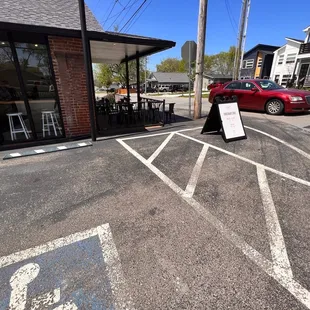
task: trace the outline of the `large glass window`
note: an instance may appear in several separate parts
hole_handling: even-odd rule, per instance
[[[20,85],[13,58],[12,51],[10,45],[7,41],[0,41],[0,145],[8,143],[29,140],[32,138],[29,119],[21,91]]]
[[[55,87],[51,72],[47,48],[46,45],[25,43],[15,43],[16,51],[27,95],[36,132],[38,138],[45,138],[62,136],[62,130],[60,126],[60,121],[58,107],[56,100]]]

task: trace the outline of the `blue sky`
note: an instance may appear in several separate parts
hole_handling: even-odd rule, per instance
[[[176,57],[180,58],[181,48],[184,42],[188,40],[197,40],[197,23],[199,0],[147,0],[136,19],[124,29],[126,33],[135,34],[171,40],[176,42],[175,48],[154,55],[149,58],[149,70],[155,70],[158,63],[166,57]],[[259,43],[282,46],[285,42],[285,37],[304,39],[303,29],[310,25],[310,0],[285,1],[281,0],[252,0],[250,13],[246,46],[246,51]],[[236,43],[237,28],[234,21],[238,26],[242,0],[209,0],[208,11],[206,43],[206,54],[212,54],[227,50],[232,45]],[[135,11],[145,0],[120,0],[115,5],[115,0],[85,0],[90,8],[106,30],[113,30],[113,23],[122,28]],[[226,2],[230,9],[232,22],[230,21],[226,6]],[[119,14],[128,3],[132,8],[124,10],[118,18]],[[105,21],[110,13],[109,20]]]

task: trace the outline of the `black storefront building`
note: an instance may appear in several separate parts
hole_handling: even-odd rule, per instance
[[[34,144],[43,144],[65,139],[73,139],[90,136],[92,131],[96,134],[99,132],[92,72],[91,77],[92,84],[89,84],[89,75],[85,69],[85,46],[83,46],[81,28],[79,5],[79,0],[28,1],[24,0],[14,0],[1,3],[0,28],[0,149],[19,147]],[[135,61],[139,72],[139,58],[176,46],[174,42],[132,35],[108,32],[104,31],[87,6],[85,6],[87,33],[88,53],[89,59],[88,68],[92,68],[91,63],[126,63],[128,69],[128,62]],[[137,102],[137,108],[141,110],[142,104]],[[137,100],[141,100],[138,88]],[[128,87],[127,97],[131,98]],[[95,119],[92,124],[92,114]],[[126,83],[129,85],[129,76]]]

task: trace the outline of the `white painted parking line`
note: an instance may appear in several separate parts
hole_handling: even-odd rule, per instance
[[[164,141],[156,150],[149,158],[148,161],[150,163],[154,162],[153,161],[160,153],[168,143],[174,135],[174,133],[170,133],[166,139]]]
[[[2,257],[0,259],[0,268],[2,268],[17,262],[37,256],[47,252],[52,251],[58,248],[60,248],[78,241],[81,241],[88,238],[97,235],[97,228],[94,228],[84,232],[80,232],[66,237],[54,240],[42,245],[9,255],[10,256]]]
[[[133,309],[133,303],[129,294],[127,288],[121,265],[120,259],[114,242],[113,240],[112,233],[109,226],[101,226],[97,228],[98,234],[101,244],[104,260],[107,265],[107,270],[111,284],[111,289],[115,298],[115,305],[116,309]]]
[[[62,150],[64,150],[68,148],[65,146],[58,146],[57,149]]]
[[[265,216],[270,245],[271,254],[273,259],[274,265],[274,272],[287,277],[293,278],[293,274],[288,256],[282,231],[272,197],[268,183],[267,177],[264,169],[260,167],[257,167],[257,175]]]
[[[307,186],[310,186],[310,182],[291,175],[277,170],[259,163],[244,157],[231,152],[219,147],[213,145],[202,141],[197,139],[190,136],[185,135],[181,133],[177,132],[176,134],[177,134],[191,140],[204,145],[207,145],[212,148],[226,154],[251,164],[257,166],[261,167],[268,171],[272,172],[286,178]]]
[[[309,154],[298,148],[285,141],[278,138],[272,135],[260,130],[256,129],[252,127],[247,126],[243,126],[246,128],[264,135],[292,149],[301,155],[307,158],[308,159],[310,159],[310,154]]]
[[[153,137],[155,136],[168,135],[172,133],[182,132],[191,131],[203,128],[201,126],[199,127],[190,128],[174,131],[170,131],[158,133],[152,134],[142,135],[138,135],[138,136],[122,138],[123,141],[129,140],[133,140],[137,139]]]
[[[19,153],[11,153],[10,156],[13,157],[18,157],[22,155]]]
[[[310,292],[297,282],[293,277],[288,259],[286,260],[285,253],[287,257],[284,240],[282,244],[281,235],[281,228],[276,223],[279,225],[275,212],[270,204],[272,199],[268,184],[267,185],[261,172],[267,170],[310,187],[310,182],[294,177],[258,163],[220,148],[183,134],[179,132],[174,133],[186,138],[197,142],[207,147],[211,147],[217,150],[254,165],[259,169],[263,169],[258,172],[261,184],[262,198],[269,222],[269,233],[272,234],[273,250],[272,249],[274,261],[272,262],[266,258],[247,243],[237,234],[228,228],[217,218],[192,197],[191,197],[174,182],[151,163],[123,141],[125,139],[116,139],[120,144],[147,167],[178,195],[183,199],[199,214],[219,231],[228,240],[238,248],[250,259],[265,272],[291,293],[297,299],[310,310]]]
[[[45,150],[41,149],[37,149],[39,150],[34,150],[34,152],[38,154],[45,153]]]
[[[209,147],[208,145],[204,145],[198,158],[194,168],[191,175],[190,179],[188,183],[185,191],[185,195],[188,197],[192,197],[195,191],[195,190],[198,180],[201,170],[203,164]]]

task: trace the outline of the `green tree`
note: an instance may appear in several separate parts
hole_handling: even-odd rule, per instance
[[[100,86],[104,86],[107,88],[111,87],[110,86],[113,82],[113,71],[112,71],[110,66],[106,64],[98,64],[96,71],[96,75],[95,79],[102,85]]]
[[[157,72],[187,72],[187,67],[185,61],[181,60],[177,58],[165,58],[167,59],[163,59],[160,64],[156,65]]]
[[[217,54],[211,55],[205,55],[204,62],[204,71],[207,72],[211,72],[224,75],[232,75],[233,73],[234,64],[235,52],[235,46],[230,46],[228,53],[223,51]]]
[[[204,58],[204,72],[207,73],[212,72],[214,63],[214,56],[212,55],[205,55]]]
[[[124,87],[126,87],[126,66],[125,62],[120,64],[98,64],[95,70],[95,80],[98,80],[101,84],[108,88],[113,82],[119,83]],[[137,78],[136,61],[134,60],[128,63],[129,75],[129,82],[135,83],[137,82]],[[140,83],[143,83],[145,78],[146,62],[145,58],[140,58]]]

